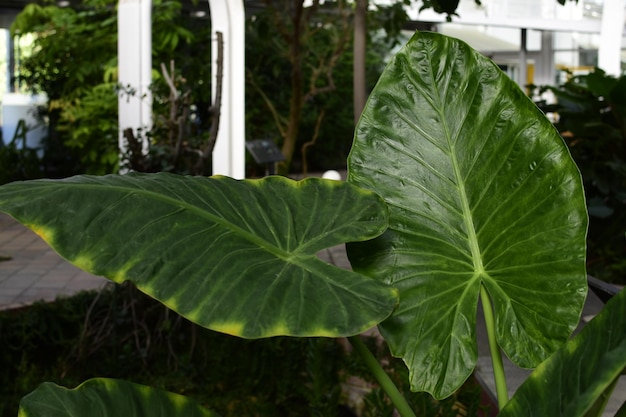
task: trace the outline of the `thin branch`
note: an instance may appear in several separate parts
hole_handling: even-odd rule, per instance
[[[203,166],[206,161],[213,153],[217,138],[221,113],[222,99],[223,83],[224,61],[223,53],[224,51],[223,32],[216,32],[217,42],[216,75],[215,98],[210,110],[212,118],[208,143],[203,152],[202,157],[198,164]]]
[[[135,137],[134,132],[132,128],[126,128],[123,132],[123,136],[126,140],[128,145],[127,153],[128,151],[128,160],[129,168],[132,170],[141,172],[145,170],[144,157],[142,150],[142,142]]]
[[[351,35],[348,13],[344,11],[344,2],[339,0],[339,13],[342,17],[341,35],[327,63],[325,59],[320,59],[318,67],[313,69],[309,85],[309,91],[302,97],[305,103],[317,95],[336,90],[336,86],[334,81],[333,72],[347,45]],[[317,87],[317,81],[322,74],[325,74],[327,81],[327,85],[323,87]]]
[[[273,103],[256,82],[255,82],[253,74],[248,70],[247,73],[247,77],[248,81],[254,89],[258,92],[268,108],[274,120],[276,126],[282,138],[286,138],[286,124],[283,117],[280,114],[276,108]]]
[[[320,113],[318,114],[313,134],[311,140],[307,142],[303,145],[301,149],[302,157],[302,175],[306,176],[308,172],[308,164],[306,155],[308,148],[314,146],[318,138],[322,122],[325,116],[325,109],[322,109]]]
[[[312,16],[317,12],[319,8],[320,2],[319,0],[314,0],[312,4],[307,8],[305,10],[304,21],[306,22],[310,22]],[[305,1],[301,0],[302,5]]]
[[[177,136],[174,128],[177,123],[177,102],[180,94],[176,87],[174,82],[175,72],[175,65],[173,59],[170,62],[170,68],[169,73],[163,61],[160,65],[162,74],[170,90],[169,100],[170,110],[169,120],[167,121],[168,129],[168,144],[174,148],[174,153],[173,157],[174,161],[177,161],[180,154],[180,150],[182,143],[182,139],[179,134],[177,138]]]
[[[163,76],[170,89],[170,94],[177,98],[178,98],[179,93],[172,78],[174,76],[174,72],[175,68],[173,59],[170,62],[170,74],[168,71],[164,63],[162,61],[160,65]]]
[[[292,35],[288,28],[284,24],[282,19],[285,11],[274,6],[274,2],[271,0],[265,0],[266,9],[272,10],[274,17],[273,22],[279,34],[286,43],[289,44],[292,42]]]

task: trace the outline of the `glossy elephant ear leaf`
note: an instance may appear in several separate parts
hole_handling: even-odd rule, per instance
[[[507,355],[521,367],[534,367],[564,342],[578,321],[586,293],[585,255],[586,211],[580,176],[563,142],[551,124],[513,82],[490,61],[460,41],[431,33],[417,33],[389,64],[372,93],[358,125],[349,160],[349,181],[380,194],[390,209],[390,229],[374,241],[347,246],[354,269],[394,285],[400,292],[400,305],[380,327],[394,355],[402,357],[410,369],[412,389],[431,392],[438,399],[452,394],[472,372],[477,358],[475,335],[477,304],[481,286],[487,289],[495,308],[498,342]]]
[[[49,382],[43,384],[21,400],[18,417],[86,417],[144,417],[167,416],[204,417],[219,417],[217,414],[203,407],[195,401],[184,396],[121,380],[102,378],[95,378],[87,381],[74,389],[68,389]]]
[[[586,417],[588,411],[626,367],[626,291],[621,291],[608,302],[603,311],[582,329],[577,335],[537,368],[521,386],[500,413],[499,417],[534,417],[553,416]]]
[[[239,181],[224,177],[210,178],[177,176],[168,174],[139,175],[94,177],[80,176],[64,180],[41,180],[0,186],[0,208],[34,230],[66,259],[85,270],[117,282],[132,281],[138,288],[194,322],[210,329],[246,338],[257,338],[281,335],[304,336],[337,336],[357,334],[385,319],[397,303],[396,290],[368,277],[330,265],[316,258],[317,251],[343,243],[373,238],[387,227],[387,208],[378,195],[343,182],[313,179],[298,182],[280,177]]]

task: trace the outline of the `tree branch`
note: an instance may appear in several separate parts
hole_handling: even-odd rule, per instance
[[[280,135],[284,138],[286,137],[286,123],[270,99],[256,82],[253,75],[248,69],[246,73],[248,81],[251,85],[259,94],[265,103],[273,118]]]
[[[350,39],[351,33],[349,19],[349,14],[345,10],[345,4],[343,0],[339,0],[338,3],[339,10],[338,14],[342,16],[342,20],[340,36],[333,52],[329,57],[327,64],[325,59],[321,57],[318,67],[313,69],[309,85],[309,91],[303,97],[303,102],[307,102],[317,95],[336,90],[336,86],[334,81],[333,72],[347,45]],[[321,87],[317,87],[317,81],[322,74],[326,74],[327,86]]]
[[[224,50],[223,33],[216,30],[217,44],[216,73],[215,99],[211,106],[210,111],[212,118],[208,143],[202,154],[202,160],[198,162],[198,165],[202,164],[202,168],[205,162],[213,153],[216,142],[221,114],[223,82],[224,62],[223,52]]]
[[[318,114],[313,134],[311,140],[303,144],[301,149],[302,159],[302,173],[303,177],[307,175],[308,171],[308,164],[306,155],[308,148],[314,146],[318,138],[322,122],[325,116],[325,109],[322,109],[320,113]]]

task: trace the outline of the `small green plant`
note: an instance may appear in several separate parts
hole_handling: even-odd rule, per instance
[[[17,128],[22,130],[22,135],[17,135],[6,145],[0,140],[0,184],[5,184],[14,181],[39,178],[44,176],[42,161],[37,154],[38,149],[28,148],[26,141],[26,134],[27,128],[24,122],[21,121]]]
[[[587,291],[585,260],[587,215],[581,177],[557,131],[532,102],[492,62],[456,39],[420,32],[395,56],[381,77],[360,120],[348,162],[348,183],[311,178],[298,182],[279,177],[239,181],[224,177],[182,177],[169,174],[144,174],[98,177],[80,176],[58,181],[46,180],[9,184],[0,188],[0,208],[34,230],[59,253],[79,267],[118,282],[132,281],[138,288],[190,320],[206,328],[244,338],[295,337],[348,337],[403,417],[415,413],[358,335],[377,324],[393,355],[405,361],[412,390],[430,392],[437,400],[448,397],[467,381],[477,362],[476,317],[479,300],[484,309],[501,416],[600,416],[600,402],[626,365],[626,293],[622,292],[573,340],[567,341],[578,322]],[[47,383],[22,400],[20,415],[95,415],[94,400],[102,415],[149,415],[161,413],[210,416],[214,413],[182,397],[115,380],[93,379],[71,391]],[[501,351],[520,367],[538,368],[509,400]],[[354,271],[340,270],[316,258],[319,251],[345,242]]]

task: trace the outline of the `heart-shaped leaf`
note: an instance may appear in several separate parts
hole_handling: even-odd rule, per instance
[[[537,368],[517,390],[515,394],[499,414],[500,417],[533,417],[554,416],[583,417],[587,412],[620,375],[626,366],[626,291],[622,291],[607,303],[602,312],[583,328],[577,335]]]
[[[74,389],[68,389],[49,382],[43,384],[21,400],[18,417],[86,417],[145,417],[168,416],[203,417],[219,417],[216,413],[210,411],[191,399],[180,395],[149,387],[121,380],[102,378],[95,378],[85,382]]]
[[[196,323],[213,330],[248,338],[258,338],[279,335],[306,336],[337,336],[358,334],[389,316],[397,301],[396,291],[387,285],[370,278],[329,265],[316,257],[318,251],[342,243],[373,238],[386,229],[387,210],[382,199],[373,193],[343,182],[318,179],[295,181],[280,177],[238,181],[226,177],[210,178],[177,176],[168,174],[93,177],[79,176],[64,180],[41,180],[0,186],[0,208],[31,228],[64,257],[80,268],[120,283],[129,279],[140,289]]]
[[[487,289],[495,308],[498,344],[514,362],[523,367],[534,367],[564,342],[577,324],[586,294],[585,245],[587,217],[580,175],[558,133],[540,111],[495,64],[460,41],[431,33],[417,33],[389,64],[372,93],[358,125],[349,160],[349,181],[382,195],[390,209],[390,230],[371,242],[347,246],[354,269],[392,284],[400,291],[400,303],[393,315],[379,326],[394,355],[402,357],[410,369],[412,389],[428,391],[438,398],[449,396],[473,372],[477,356],[475,333],[477,302],[482,284]]]

